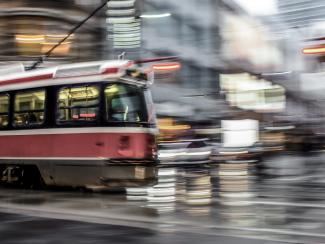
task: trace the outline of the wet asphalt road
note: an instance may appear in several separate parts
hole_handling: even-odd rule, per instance
[[[165,243],[196,243],[203,242],[208,244],[212,243],[216,244],[221,243],[225,244],[236,243],[250,244],[267,243],[279,243],[277,242],[267,242],[258,240],[233,237],[218,236],[202,234],[182,232],[178,231],[166,233],[147,229],[104,224],[99,224],[87,223],[76,221],[59,220],[50,218],[31,217],[22,215],[12,214],[0,214],[0,229],[1,243],[7,244],[33,244],[40,243],[44,244],[71,243],[89,244],[126,243],[146,244]]]
[[[154,187],[135,189],[128,189],[128,193],[90,193],[67,189],[35,190],[0,188],[0,231],[1,243],[141,243],[304,243],[325,243],[325,167],[323,166],[324,156],[320,155],[306,158],[288,155],[269,159],[267,171],[272,171],[272,177],[257,177],[253,167],[247,164],[204,166],[192,168],[176,167],[165,167],[160,170],[158,184]]]

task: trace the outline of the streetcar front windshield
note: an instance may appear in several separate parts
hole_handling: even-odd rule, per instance
[[[143,89],[133,85],[121,84],[110,84],[104,89],[105,96],[106,114],[106,118],[108,122],[133,122],[135,123],[140,122],[148,122],[145,100],[143,94]]]

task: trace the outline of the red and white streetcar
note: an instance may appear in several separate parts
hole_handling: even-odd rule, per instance
[[[82,187],[111,186],[115,187],[136,186],[154,182],[156,174],[156,149],[155,138],[156,130],[155,117],[150,92],[148,88],[150,73],[138,70],[132,61],[122,60],[102,61],[63,65],[51,68],[47,68],[30,71],[24,71],[6,74],[0,77],[0,166],[1,182],[16,183],[29,186],[34,184],[43,183],[50,185]]]

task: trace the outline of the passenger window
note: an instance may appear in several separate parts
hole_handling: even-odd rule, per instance
[[[45,100],[45,90],[34,90],[36,91],[20,92],[16,93],[15,97],[14,114],[14,126],[19,127],[26,127],[43,124],[44,120]]]
[[[9,103],[9,95],[7,94],[3,94],[5,95],[0,95],[0,128],[4,128],[8,126]]]
[[[143,100],[141,96],[141,89],[135,86],[118,84],[114,84],[106,87],[105,92],[104,90],[105,96],[106,110],[107,120],[110,122],[146,122],[145,115],[146,106],[143,104]]]
[[[99,111],[99,88],[96,86],[84,86],[80,87],[72,87],[64,88],[59,91],[58,102],[58,112],[59,116],[57,120],[60,123],[68,122],[89,121],[93,121],[97,120]]]

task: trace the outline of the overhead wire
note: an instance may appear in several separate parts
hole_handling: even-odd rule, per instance
[[[44,62],[44,60],[48,58],[52,53],[52,52],[69,38],[75,32],[85,23],[91,18],[95,15],[96,15],[98,11],[100,11],[103,7],[107,5],[108,2],[110,2],[110,0],[106,0],[106,1],[91,12],[86,18],[81,21],[67,33],[68,34],[55,45],[50,49],[43,55],[38,58],[30,67],[26,68],[26,70],[32,70],[36,68],[37,68],[37,66]]]

